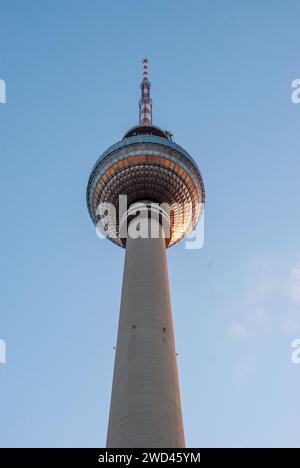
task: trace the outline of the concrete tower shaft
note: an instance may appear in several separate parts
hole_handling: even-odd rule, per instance
[[[170,297],[165,238],[161,235],[156,238],[135,238],[129,237],[127,241],[119,323],[111,401],[107,441],[107,447],[131,448],[160,447],[184,447],[185,443],[181,407]],[[139,229],[158,231],[160,227],[156,219],[145,217],[139,220]],[[130,221],[129,230],[135,221]]]

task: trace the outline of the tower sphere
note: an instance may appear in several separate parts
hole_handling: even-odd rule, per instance
[[[125,211],[134,203],[146,200],[156,204],[165,204],[169,205],[170,233],[169,246],[176,244],[194,229],[200,217],[205,198],[204,186],[200,171],[192,157],[181,147],[172,141],[171,134],[152,124],[152,101],[150,97],[150,83],[148,79],[148,62],[144,62],[144,69],[143,80],[141,84],[142,96],[139,104],[140,108],[140,120],[139,125],[132,128],[124,135],[123,139],[107,149],[97,161],[92,170],[87,187],[87,205],[91,219],[105,236],[121,247],[125,247],[127,241],[122,236],[120,228],[120,196],[127,195]],[[114,207],[115,211],[106,210],[102,211],[98,208],[109,204]]]

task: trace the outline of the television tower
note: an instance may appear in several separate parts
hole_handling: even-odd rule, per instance
[[[150,97],[151,84],[148,75],[148,60],[144,58],[139,107],[139,124],[128,131],[123,138],[105,151],[95,164],[89,179],[87,190],[87,206],[92,220],[100,232],[117,245],[126,249],[119,322],[106,447],[127,448],[185,448],[185,443],[171,307],[166,250],[181,240],[194,229],[200,217],[205,197],[204,186],[200,172],[194,160],[184,149],[172,141],[172,134],[152,124],[152,101]]]

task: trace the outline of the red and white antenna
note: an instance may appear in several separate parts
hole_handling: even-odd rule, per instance
[[[148,60],[146,57],[143,61],[143,80],[140,85],[141,89],[141,98],[139,104],[140,113],[139,120],[140,125],[152,125],[152,101],[150,97],[150,92],[151,84],[148,77]]]

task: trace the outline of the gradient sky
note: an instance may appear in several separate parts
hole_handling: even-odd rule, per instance
[[[291,363],[291,341],[300,337],[300,230],[299,207],[300,154],[300,106],[291,102],[291,81],[300,77],[300,1],[175,1],[29,0],[0,0],[0,78],[7,82],[7,104],[0,105],[1,207],[0,247],[1,251],[0,337],[7,342],[7,365],[0,365],[0,446],[5,447],[88,447],[105,445],[121,287],[124,251],[107,241],[98,239],[86,209],[85,193],[88,176],[95,161],[108,146],[121,139],[126,130],[137,122],[142,57],[148,56],[152,89],[154,124],[173,131],[175,141],[189,151],[200,166],[206,187],[205,244],[201,250],[186,250],[182,244],[168,250],[173,309],[187,446],[196,447],[300,446],[299,425],[300,399],[300,366]]]

